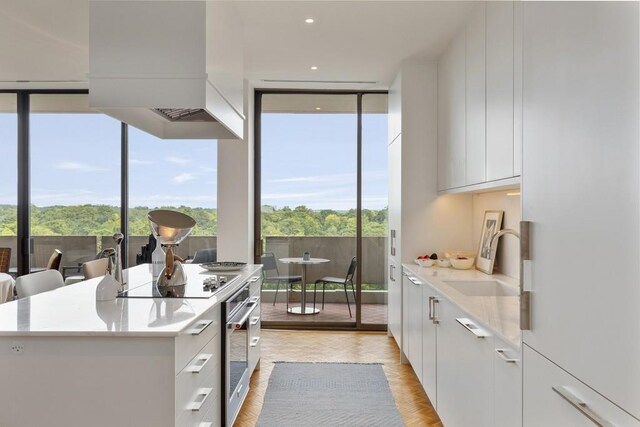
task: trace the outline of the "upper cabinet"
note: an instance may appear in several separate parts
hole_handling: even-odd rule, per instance
[[[464,30],[455,37],[449,47],[442,56],[438,64],[438,182],[439,190],[458,187],[465,185],[465,159],[466,155],[465,134],[465,47],[465,35]]]
[[[481,2],[476,5],[464,27],[458,32],[438,61],[438,187],[439,191],[474,189],[479,187],[500,186],[516,182],[521,170],[522,119],[522,76],[522,34],[520,20],[515,18],[522,9],[512,2]]]
[[[486,163],[487,167],[486,174],[487,181],[493,181],[513,176],[514,154],[513,111],[514,98],[513,83],[514,79],[513,30],[513,2],[488,2],[486,6],[486,101]]]
[[[466,27],[466,89],[465,93],[466,101],[466,170],[465,185],[483,183],[486,179],[486,95],[485,91],[486,73],[486,6],[485,2],[479,2]]]

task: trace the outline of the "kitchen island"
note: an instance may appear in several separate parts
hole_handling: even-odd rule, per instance
[[[2,386],[0,390],[0,427],[45,426],[201,426],[221,424],[222,383],[221,376],[222,303],[250,280],[253,295],[260,291],[261,265],[248,265],[244,269],[219,275],[236,276],[209,298],[198,299],[176,298],[119,298],[114,301],[95,301],[95,293],[99,278],[81,282],[52,291],[0,305],[0,359],[2,363]],[[127,269],[125,277],[130,290],[152,281],[148,264]],[[190,285],[202,286],[204,279],[213,274],[196,265],[184,265]]]

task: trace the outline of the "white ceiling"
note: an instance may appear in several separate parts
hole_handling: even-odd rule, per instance
[[[403,59],[427,60],[436,58],[465,19],[471,7],[470,2],[388,1],[263,1],[235,0],[243,24],[245,51],[245,76],[259,87],[321,88],[387,88]],[[43,88],[87,87],[88,59],[88,0],[2,0],[0,11],[0,88],[36,87]],[[264,79],[339,81],[370,81],[376,84],[300,83],[265,83]],[[314,17],[315,24],[304,23],[306,17]],[[35,83],[15,83],[26,79]],[[319,70],[311,71],[310,66],[317,66]]]

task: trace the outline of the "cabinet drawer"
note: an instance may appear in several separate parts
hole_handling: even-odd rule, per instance
[[[252,321],[251,328],[251,334],[249,338],[249,372],[253,373],[261,356],[261,333],[260,335],[261,322],[259,310],[257,315],[252,316],[251,321]]]
[[[260,293],[262,284],[262,280],[261,271],[258,271],[253,275],[249,278],[250,286],[250,296],[252,297],[256,296],[260,296]]]
[[[522,425],[522,354],[521,349],[513,347],[500,339],[494,337],[494,427],[513,427]]]
[[[597,425],[627,427],[640,427],[640,422],[613,404],[601,395],[532,349],[525,345],[523,351],[523,387],[524,393],[523,416],[525,427],[560,427],[589,426]]]
[[[208,342],[176,377],[176,424],[180,426],[190,426],[202,419],[205,413],[213,409],[220,396],[220,347],[219,336],[216,336]]]
[[[200,317],[200,319],[190,326],[187,330],[175,338],[175,370],[176,374],[184,369],[188,362],[193,359],[197,352],[216,335],[220,332],[221,317],[220,306],[218,305],[208,311]]]

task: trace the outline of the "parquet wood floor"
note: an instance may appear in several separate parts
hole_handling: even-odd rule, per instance
[[[399,350],[394,339],[385,333],[371,332],[319,331],[296,331],[262,330],[261,348],[262,354],[260,369],[255,371],[251,379],[250,391],[234,426],[239,427],[248,427],[255,426],[259,415],[274,361],[339,362],[381,362],[399,411],[407,427],[443,427],[421,385],[410,365],[401,365]]]

